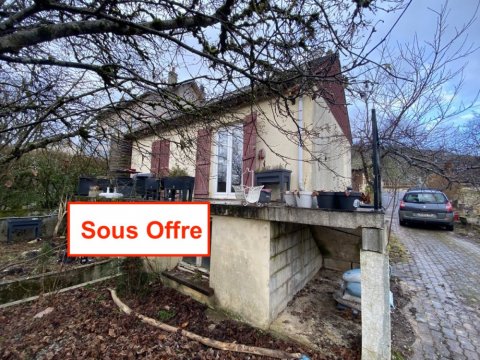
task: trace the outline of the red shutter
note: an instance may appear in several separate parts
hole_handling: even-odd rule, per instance
[[[211,146],[211,131],[204,129],[198,131],[197,138],[196,164],[195,177],[195,185],[194,194],[195,198],[208,198],[209,194],[209,184],[210,168]]]
[[[159,168],[160,148],[160,140],[157,140],[152,143],[151,166],[150,170],[152,174],[158,174]]]
[[[242,168],[243,176],[243,185],[250,186],[252,185],[252,179],[253,173],[249,172],[255,169],[256,147],[256,115],[257,114],[253,113],[244,119],[243,130],[243,164]]]
[[[168,140],[161,140],[160,147],[159,171],[159,177],[164,177],[168,176],[169,172],[169,168],[170,148],[170,141]]]
[[[153,142],[152,147],[151,170],[152,173],[159,177],[164,177],[168,175],[169,169],[170,147],[170,140],[157,140]]]

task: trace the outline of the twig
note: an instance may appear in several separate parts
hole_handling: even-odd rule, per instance
[[[210,347],[222,350],[252,354],[282,359],[299,359],[305,356],[299,353],[290,353],[280,350],[275,350],[239,344],[228,343],[211,339],[164,323],[135,312],[120,300],[117,295],[115,290],[109,289],[113,300],[120,309],[122,311],[128,315],[132,314],[145,323],[161,329],[168,332],[179,333],[188,338],[199,342]]]
[[[62,221],[65,216],[67,212],[67,205],[68,197],[67,195],[61,196],[59,203],[57,218],[57,222],[54,228],[53,235],[54,239],[58,236],[58,232],[60,228]]]
[[[46,254],[40,254],[31,258],[8,264],[2,267],[0,267],[0,273],[4,270],[9,268],[10,267],[23,264],[32,261],[36,260],[41,257],[45,255]],[[62,245],[59,245],[50,249],[49,252],[50,254],[54,251],[64,246],[64,244],[60,244]]]

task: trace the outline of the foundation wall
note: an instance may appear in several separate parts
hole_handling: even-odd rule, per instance
[[[271,229],[270,256],[270,319],[273,320],[286,306],[296,293],[302,289],[306,284],[318,271],[322,266],[322,257],[310,230],[309,226],[290,223],[283,223],[271,222]]]
[[[214,290],[215,302],[216,306],[235,314],[244,320],[258,327],[266,328],[285,307],[297,292],[303,288],[322,266],[322,258],[308,225],[304,225],[220,216],[214,216],[212,220],[212,243],[210,277],[210,285]]]
[[[360,268],[361,230],[346,229],[340,228],[331,228],[320,226],[311,226],[311,232],[323,257],[323,268],[341,271],[345,271],[354,268]]]
[[[269,302],[269,270],[270,248],[270,222],[262,220],[252,220],[233,217],[212,216],[212,244],[210,264],[210,287],[214,289],[215,305],[235,315],[250,323],[263,328],[267,327],[270,321]]]

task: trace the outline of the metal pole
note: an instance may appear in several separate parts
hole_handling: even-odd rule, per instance
[[[378,131],[376,119],[376,114],[375,109],[372,109],[372,145],[373,147],[372,158],[374,181],[374,209],[377,210],[382,209],[381,188],[381,178],[379,150],[379,144]]]

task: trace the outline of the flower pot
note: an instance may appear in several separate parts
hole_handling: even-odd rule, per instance
[[[269,203],[271,200],[271,189],[262,189],[261,192],[260,196],[259,203]]]
[[[335,203],[335,192],[329,192],[322,191],[318,192],[317,197],[318,208],[323,209],[334,209],[336,208]]]
[[[296,196],[296,198],[297,206],[301,208],[312,208],[312,192],[310,191],[299,191],[299,192]]]
[[[361,193],[359,192],[335,192],[336,208],[340,210],[352,211],[356,210],[359,206],[361,197]]]
[[[296,207],[296,198],[294,193],[289,191],[287,191],[286,193],[285,191],[284,198],[287,206],[294,207]]]

